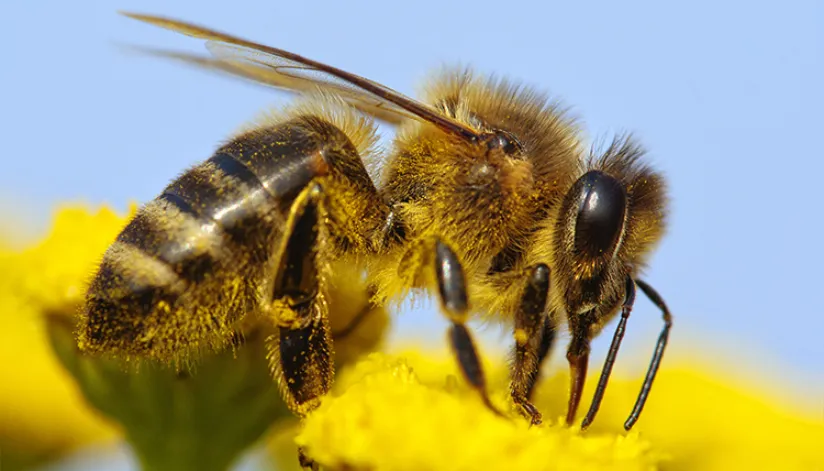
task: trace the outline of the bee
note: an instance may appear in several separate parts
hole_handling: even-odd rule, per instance
[[[125,14],[132,18],[206,41],[210,56],[157,50],[153,53],[300,94],[303,98],[285,110],[265,118],[232,137],[208,159],[187,170],[138,211],[106,253],[88,290],[78,338],[85,351],[177,361],[227,346],[238,323],[253,317],[277,329],[269,343],[271,367],[287,406],[300,417],[315,409],[333,382],[334,365],[330,318],[339,308],[329,302],[328,292],[340,279],[338,267],[357,268],[367,281],[371,305],[384,306],[412,292],[434,292],[450,325],[447,337],[464,378],[494,412],[476,345],[465,322],[473,316],[512,324],[515,342],[511,367],[511,397],[518,411],[535,425],[543,419],[531,401],[541,364],[552,349],[561,322],[566,321],[572,337],[566,353],[572,377],[566,422],[574,424],[585,380],[591,339],[620,312],[620,319],[591,406],[581,426],[589,426],[599,408],[639,287],[663,313],[664,325],[638,399],[624,428],[631,429],[644,406],[667,344],[673,317],[659,294],[637,276],[664,233],[668,206],[664,177],[644,162],[644,150],[630,136],[618,137],[605,151],[583,151],[577,122],[541,91],[496,77],[479,77],[468,69],[448,69],[432,79],[421,102],[367,79],[302,56],[185,22],[156,16]],[[392,147],[382,155],[375,150],[377,121],[398,127]],[[382,158],[380,184],[372,181],[365,162]]]

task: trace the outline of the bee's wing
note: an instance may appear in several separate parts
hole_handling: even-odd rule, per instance
[[[419,119],[418,117],[400,108],[373,99],[369,100],[363,93],[349,87],[341,87],[336,84],[324,82],[320,83],[304,78],[295,78],[279,73],[268,67],[248,62],[230,61],[208,56],[179,51],[143,47],[127,46],[127,51],[174,60],[203,69],[209,70],[247,79],[255,83],[280,89],[298,94],[305,93],[310,93],[320,90],[329,91],[340,97],[350,105],[364,113],[369,115],[387,124],[398,126],[406,118]]]
[[[395,121],[410,117],[431,123],[448,132],[470,140],[477,140],[478,133],[464,124],[444,116],[428,106],[380,84],[359,76],[284,50],[259,44],[189,23],[161,17],[140,14],[124,13],[128,17],[207,41],[206,46],[213,55],[213,59],[178,54],[177,58],[212,69],[226,72],[269,85],[301,92],[319,88],[331,91],[342,96],[354,106],[376,116],[396,115]]]

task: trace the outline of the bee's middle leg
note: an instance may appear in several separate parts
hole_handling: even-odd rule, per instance
[[[538,378],[541,364],[548,353],[554,340],[556,330],[553,319],[545,314],[549,292],[550,274],[549,268],[543,264],[538,264],[527,271],[526,281],[515,315],[515,344],[511,375],[511,397],[522,413],[534,425],[540,424],[542,420],[541,414],[531,402],[530,398]]]
[[[493,405],[489,397],[486,379],[473,339],[465,323],[468,317],[469,309],[465,275],[457,256],[448,245],[439,240],[434,240],[435,258],[435,274],[438,287],[441,308],[451,323],[448,333],[449,340],[462,372],[465,378],[475,390],[479,392],[485,405],[495,413],[502,416],[500,411]]]

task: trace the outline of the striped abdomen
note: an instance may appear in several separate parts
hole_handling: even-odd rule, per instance
[[[166,359],[179,358],[196,349],[223,345],[229,337],[233,323],[245,314],[256,309],[268,294],[264,292],[273,264],[272,258],[292,200],[314,178],[329,173],[328,160],[338,146],[352,147],[345,135],[326,121],[310,117],[298,117],[275,127],[248,132],[219,149],[213,157],[189,170],[168,186],[160,196],[141,208],[106,253],[88,292],[81,343],[85,349],[145,355]]]

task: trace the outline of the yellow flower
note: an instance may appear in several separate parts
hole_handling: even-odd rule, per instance
[[[88,282],[106,248],[125,224],[126,219],[104,209],[93,215],[82,209],[65,209],[58,214],[51,234],[42,242],[19,253],[3,253],[6,278],[1,298],[9,318],[28,317],[28,322],[39,326],[37,345],[42,345],[44,330],[60,362],[73,377],[87,402],[101,413],[119,424],[145,470],[225,470],[243,450],[256,441],[277,418],[289,415],[270,376],[264,345],[266,331],[261,328],[248,330],[242,349],[207,356],[197,363],[193,372],[181,371],[147,361],[134,365],[115,359],[82,354],[75,341],[74,324]],[[63,429],[70,433],[72,428],[58,421],[59,417],[48,417],[54,426],[40,427],[30,441],[36,444],[46,433]],[[7,428],[11,450],[18,451],[21,435],[14,421],[3,420],[0,427]],[[22,394],[11,396],[9,402],[23,410],[30,399]],[[17,350],[8,352],[19,356],[32,350],[31,345],[7,343]],[[8,334],[14,339],[20,331],[9,324]],[[76,403],[74,410],[85,410],[81,404]],[[27,362],[15,362],[28,368]]]
[[[628,435],[621,428],[638,392],[640,379],[613,378],[598,418],[588,431],[582,432],[562,426],[568,392],[568,376],[562,373],[546,379],[539,387],[535,404],[548,417],[557,416],[556,421],[536,427],[528,427],[525,420],[507,420],[493,415],[473,392],[464,386],[453,360],[447,355],[405,351],[398,355],[375,354],[340,376],[333,395],[306,421],[296,440],[307,448],[308,454],[331,470],[500,470],[517,469],[540,470],[632,470],[650,469],[673,470],[824,470],[824,416],[807,416],[788,405],[787,397],[773,397],[739,381],[733,381],[706,365],[670,361],[656,380],[653,394],[638,424]],[[507,371],[501,364],[487,364],[497,402],[503,407],[506,400]],[[597,377],[591,377],[584,397],[590,397]]]
[[[398,358],[375,354],[342,376],[339,386],[345,393],[327,400],[308,418],[296,440],[306,447],[310,456],[330,469],[351,470],[583,470],[654,470],[662,456],[636,434],[625,437],[614,434],[584,435],[565,427],[531,427],[520,415],[507,420],[491,413],[472,390],[464,387],[452,362],[434,362],[409,351]],[[499,403],[504,404],[505,398],[499,397]],[[498,388],[502,396],[505,388]]]
[[[42,310],[78,300],[82,293],[82,280],[90,274],[94,263],[123,224],[123,218],[106,209],[93,214],[77,209],[66,209],[57,213],[50,236],[22,251],[14,251],[7,246],[0,245],[0,357],[0,443],[3,469],[12,469],[55,456],[79,445],[112,437],[115,431],[87,407],[69,375],[60,367],[49,345]]]

